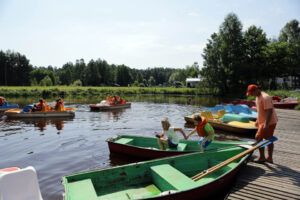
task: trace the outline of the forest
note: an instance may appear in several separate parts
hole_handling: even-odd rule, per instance
[[[58,85],[75,86],[126,86],[149,87],[158,86],[163,87],[172,86],[174,81],[180,81],[184,86],[185,78],[202,77],[198,87],[202,87],[213,89],[217,89],[218,93],[223,94],[244,90],[248,84],[255,83],[266,89],[287,89],[285,85],[276,85],[276,77],[292,77],[293,81],[292,88],[300,87],[300,30],[299,21],[295,19],[288,22],[280,31],[278,38],[268,38],[265,32],[259,27],[252,25],[243,32],[243,26],[237,15],[233,13],[229,13],[219,27],[218,32],[212,33],[202,53],[203,63],[199,66],[197,62],[188,63],[180,69],[163,67],[156,67],[144,69],[135,69],[124,64],[120,65],[110,64],[104,59],[91,60],[87,62],[83,59],[76,60],[75,63],[67,62],[62,66],[32,66],[28,58],[20,53],[9,50],[0,50],[0,85],[5,86],[54,86]]]

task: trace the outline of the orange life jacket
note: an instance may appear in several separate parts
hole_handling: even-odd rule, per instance
[[[60,102],[56,102],[55,106],[54,107],[54,108],[56,111],[59,107],[61,103]]]
[[[110,102],[111,102],[111,96],[107,96],[106,100]]]
[[[202,120],[198,125],[196,125],[197,130],[197,134],[201,137],[206,137],[207,135],[205,132],[204,128],[205,126],[208,122],[206,118],[204,117],[202,117],[201,116]]]
[[[41,103],[39,102],[36,106],[37,110],[42,110],[43,107],[45,107],[45,103]]]
[[[4,104],[5,100],[5,98],[4,97],[0,97],[0,105]]]
[[[57,101],[54,107],[55,110],[57,110],[62,107],[63,103],[63,100],[58,100],[60,101]]]

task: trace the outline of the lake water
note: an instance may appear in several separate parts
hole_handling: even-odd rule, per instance
[[[133,158],[110,153],[105,139],[121,134],[139,135],[144,136],[154,137],[156,132],[161,132],[161,120],[166,117],[176,127],[182,127],[187,134],[192,129],[185,126],[184,116],[201,111],[201,106],[213,106],[222,100],[211,97],[191,97],[191,104],[187,104],[187,97],[183,96],[176,97],[172,96],[149,96],[129,96],[124,98],[132,102],[131,108],[116,111],[98,112],[90,112],[89,103],[96,103],[101,101],[102,97],[77,99],[73,98],[65,99],[65,107],[73,107],[77,110],[75,118],[53,119],[28,119],[24,120],[18,119],[8,119],[2,114],[0,122],[0,168],[12,167],[13,166],[21,167],[34,166],[37,171],[41,190],[44,200],[53,200],[62,199],[62,194],[64,190],[61,180],[62,176],[85,171],[105,168],[137,161]],[[225,133],[216,132],[215,140],[250,140],[247,138],[243,138],[239,136]],[[36,102],[37,99],[28,98],[8,99],[9,104],[17,103],[22,106]],[[47,99],[47,103],[54,105],[54,99]],[[190,137],[191,140],[197,140],[198,135],[195,134]]]

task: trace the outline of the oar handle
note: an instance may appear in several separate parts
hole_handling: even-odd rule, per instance
[[[255,150],[261,146],[262,146],[267,143],[271,141],[272,140],[267,140],[263,142],[262,143],[255,146],[250,149],[247,150],[231,158],[230,158],[223,162],[202,172],[196,175],[191,178],[192,180],[197,181],[203,177],[223,167],[234,161]]]

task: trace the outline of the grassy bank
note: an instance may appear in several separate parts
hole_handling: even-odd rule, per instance
[[[26,87],[21,86],[19,87],[8,87],[0,86],[0,96],[11,97],[27,97],[31,96],[47,98],[48,97],[56,97],[60,96],[64,97],[69,96],[94,96],[105,95],[109,94],[113,95],[117,94],[117,95],[152,94],[162,94],[183,95],[204,95],[211,94],[210,90],[205,89],[185,88],[175,88],[167,87],[169,88],[141,87],[82,87],[62,86],[40,87],[42,86],[34,87],[36,86]]]

